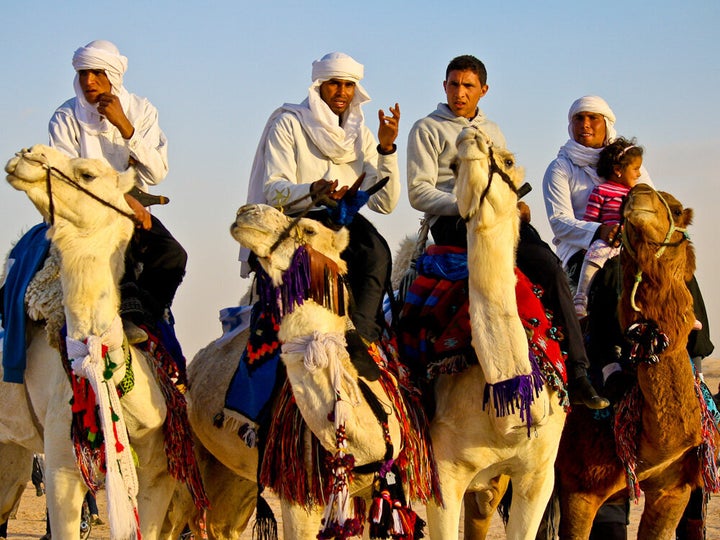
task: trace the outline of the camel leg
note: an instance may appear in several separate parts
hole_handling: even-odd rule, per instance
[[[594,494],[578,492],[567,493],[563,492],[561,487],[560,504],[560,517],[559,536],[564,540],[585,540],[589,537],[594,519],[598,509],[604,501],[603,499]]]
[[[429,538],[443,540],[456,539],[458,535],[463,499],[472,475],[464,475],[448,461],[438,462],[438,474],[441,481],[441,485],[444,507],[439,506],[433,499],[426,506]]]
[[[686,484],[674,488],[648,491],[645,492],[645,505],[638,531],[638,540],[670,540],[675,538],[675,531],[690,497],[691,487]]]
[[[486,537],[491,525],[493,515],[497,509],[507,489],[510,480],[509,476],[502,475],[492,479],[486,491],[466,493],[464,497],[464,540],[481,540]]]
[[[144,537],[151,538],[159,537],[177,482],[168,471],[168,458],[165,452],[163,426],[167,412],[167,407],[161,391],[156,382],[151,360],[133,350],[133,366],[135,381],[135,387],[121,399],[132,446],[137,456],[138,495],[137,500],[141,531]]]
[[[47,407],[48,417],[45,422],[44,443],[45,462],[44,479],[46,490],[46,500],[53,540],[77,540],[80,528],[81,510],[85,493],[87,489],[80,474],[69,437],[71,418],[71,411],[68,405],[71,391],[68,384],[64,380],[62,385],[55,385],[56,391],[51,397]]]
[[[32,451],[12,443],[0,444],[0,523],[6,522],[8,518],[17,504],[22,494],[32,469]]]
[[[86,488],[74,463],[69,467],[58,468],[52,459],[47,459],[45,480],[47,509],[49,514],[52,536],[54,540],[77,540],[79,534],[81,517],[81,510]]]
[[[214,478],[213,482],[206,484],[211,505],[207,513],[206,526],[209,540],[233,540],[239,538],[246,529],[255,509],[257,494],[257,484],[253,481],[238,476],[224,466],[214,458],[211,458],[205,469],[208,473],[203,474],[203,478]],[[201,537],[196,534],[196,539]]]
[[[305,539],[316,538],[321,528],[322,509],[309,510],[299,505],[290,503],[283,500],[281,503],[283,527],[283,538],[288,538]]]
[[[541,522],[544,513],[553,491],[554,483],[554,472],[552,467],[540,467],[526,471],[522,476],[512,475],[512,497],[511,510],[506,530],[507,538],[519,540],[534,540]]]

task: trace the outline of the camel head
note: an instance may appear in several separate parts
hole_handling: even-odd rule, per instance
[[[124,199],[124,195],[135,185],[135,173],[131,170],[119,174],[104,160],[72,158],[53,148],[43,145],[35,145],[30,150],[24,149],[16,154],[6,165],[7,181],[16,189],[25,192],[46,221],[50,221],[52,217],[69,222],[77,228],[85,230],[106,226],[118,217],[118,211],[103,205],[82,191],[83,189],[125,213],[131,214],[130,208]],[[47,179],[50,174],[50,190],[53,198],[49,196]]]
[[[349,233],[345,228],[335,231],[310,218],[292,219],[273,207],[262,204],[240,206],[230,230],[231,234],[241,245],[254,253],[262,266],[276,285],[280,284],[282,273],[289,267],[295,252],[300,246],[308,246],[327,257],[338,265],[340,273],[346,273],[347,265],[339,256],[349,243]]]
[[[462,130],[457,140],[458,155],[460,161],[457,174],[456,195],[461,216],[468,221],[477,215],[479,221],[478,225],[490,225],[510,215],[517,216],[517,191],[523,182],[525,169],[516,166],[514,155],[504,148],[494,147],[485,134],[475,127],[467,127]]]
[[[686,229],[692,222],[693,210],[685,207],[671,194],[657,191],[645,184],[638,184],[628,193],[623,209],[623,245],[635,260],[643,271],[662,270],[666,273],[671,266],[677,267],[677,272],[681,272],[685,281],[690,279],[695,270],[695,254]]]

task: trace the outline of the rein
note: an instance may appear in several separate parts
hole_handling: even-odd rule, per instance
[[[137,224],[140,223],[134,213],[125,211],[110,203],[101,198],[87,189],[58,169],[41,160],[31,156],[26,152],[22,157],[27,160],[39,163],[46,171],[46,189],[49,200],[50,225],[54,225],[54,201],[52,191],[51,181],[53,174],[62,181],[82,192],[101,204],[113,210]]]
[[[656,259],[660,258],[668,247],[677,247],[689,239],[689,235],[686,228],[676,227],[673,219],[672,212],[666,200],[657,191],[655,192],[666,209],[670,225],[663,242],[648,242],[648,244],[658,246],[658,249],[654,255]],[[635,302],[635,298],[638,287],[642,280],[642,270],[639,269],[635,276],[634,282],[630,297],[630,303],[633,310],[639,313],[642,312]],[[627,234],[627,227],[622,227],[622,245],[633,259],[637,262],[637,254],[631,244]],[[670,242],[671,237],[675,232],[679,232],[683,235],[677,242]]]
[[[308,197],[313,197],[312,201],[298,215],[294,217],[285,229],[281,232],[276,240],[269,249],[268,255],[272,254],[290,235],[292,230],[296,227],[300,220],[306,216],[311,210],[317,207],[321,204],[325,204],[330,200],[327,196],[331,189],[330,185],[316,192],[307,194],[284,205],[285,209],[292,207]]]
[[[488,182],[480,197],[478,205],[478,209],[481,207],[488,194],[491,187],[494,176],[497,173],[501,178],[520,199],[519,190],[516,188],[509,175],[498,166],[493,153],[492,147],[489,147],[489,165]],[[475,213],[463,218],[466,223],[470,221]]]

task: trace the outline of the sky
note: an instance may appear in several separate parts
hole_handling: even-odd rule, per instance
[[[618,134],[636,138],[645,150],[645,164],[657,188],[670,192],[696,213],[690,233],[698,255],[698,275],[717,344],[720,319],[720,243],[711,217],[720,206],[720,110],[716,105],[720,84],[720,1],[707,0],[636,2],[628,0],[595,2],[526,0],[462,3],[414,1],[317,2],[224,0],[197,2],[176,0],[74,1],[4,2],[0,52],[4,73],[0,90],[0,161],[7,161],[21,148],[47,142],[47,122],[56,108],[73,95],[71,58],[75,49],[97,38],[113,41],[130,61],[124,81],[127,90],[150,99],[160,112],[160,123],[169,141],[170,173],[152,192],[169,196],[170,204],[153,211],[189,252],[187,274],[173,305],[178,337],[188,358],[221,334],[218,310],[238,304],[250,281],[239,278],[238,246],[228,232],[237,210],[245,201],[250,168],[260,134],[270,113],[284,102],[298,103],[307,96],[312,62],[331,50],[348,53],[365,66],[364,86],[373,100],[364,106],[367,125],[377,132],[377,109],[400,103],[399,163],[404,187],[407,135],[413,123],[444,101],[442,82],[448,61],[459,54],[473,54],[487,64],[489,91],[479,104],[488,117],[499,124],[534,190],[526,199],[532,210],[532,221],[548,243],[552,239],[540,190],[544,171],[567,139],[567,112],[574,99],[590,93],[604,97],[616,113]],[[4,251],[41,218],[26,196],[2,182],[0,186],[0,249]],[[417,233],[420,217],[404,196],[391,216],[368,215],[394,249],[403,237]]]

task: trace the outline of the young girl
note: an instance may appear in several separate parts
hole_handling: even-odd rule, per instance
[[[599,156],[597,167],[597,174],[606,181],[595,187],[589,197],[584,220],[614,225],[621,222],[620,208],[623,200],[631,188],[635,186],[641,174],[640,169],[642,164],[643,148],[636,145],[635,138],[630,141],[619,137],[603,148]],[[593,277],[608,259],[619,252],[619,245],[609,245],[600,238],[592,242],[585,256],[574,301],[576,312],[579,318],[587,316],[587,297]]]

